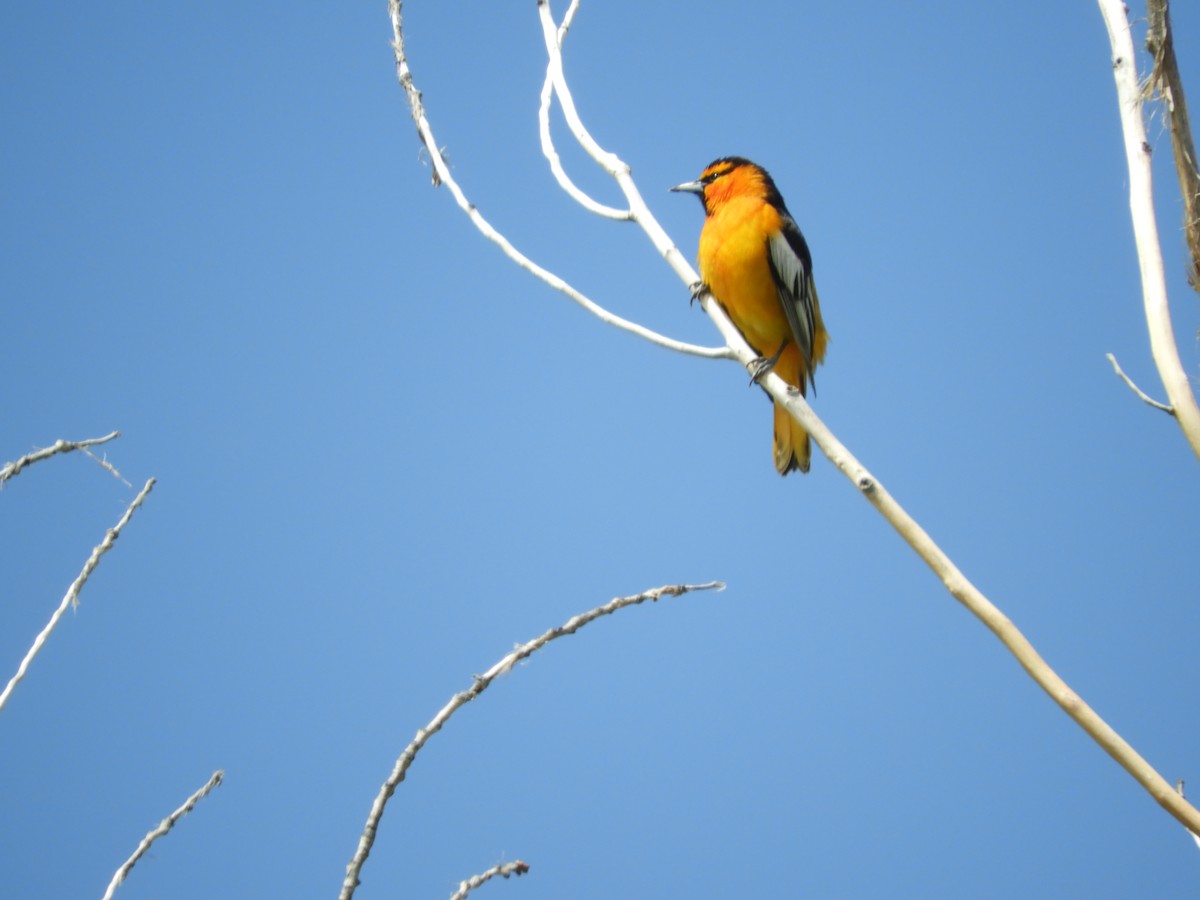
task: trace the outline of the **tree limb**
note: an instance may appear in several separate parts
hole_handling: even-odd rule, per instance
[[[1161,247],[1154,210],[1150,144],[1147,140],[1142,112],[1143,94],[1136,72],[1136,58],[1127,10],[1122,0],[1098,0],[1112,46],[1114,76],[1129,174],[1130,206],[1142,282],[1143,298],[1152,354],[1176,419],[1195,454],[1200,458],[1200,411],[1180,359],[1171,322]]]

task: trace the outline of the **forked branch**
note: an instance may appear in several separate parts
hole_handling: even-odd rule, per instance
[[[831,461],[943,582],[948,592],[992,631],[1030,676],[1095,742],[1144,787],[1168,812],[1195,833],[1200,833],[1200,813],[1183,799],[1124,739],[1090,708],[1042,658],[1015,625],[974,586],[924,530],[819,419],[802,396],[772,372],[760,381],[771,396],[791,413]],[[538,6],[548,58],[547,79],[552,85],[568,127],[585,151],[612,176],[626,197],[632,217],[686,285],[697,283],[700,278],[647,209],[625,163],[598,145],[580,120],[563,73],[561,50],[565,30],[554,23],[546,0],[539,0]],[[757,356],[711,296],[702,296],[702,303],[727,343],[728,353],[750,371]],[[393,0],[393,23],[398,46],[401,40],[399,5]]]
[[[59,440],[49,447],[30,453],[0,467],[0,486],[32,464],[62,453],[77,451],[89,452],[88,448],[114,440],[120,436],[119,432],[115,431],[102,437],[77,441]],[[106,460],[96,459],[101,465],[120,477]]]
[[[1142,283],[1144,312],[1146,317],[1152,354],[1174,415],[1194,452],[1200,458],[1200,410],[1180,358],[1171,321],[1161,248],[1154,208],[1150,145],[1145,130],[1143,111],[1143,93],[1136,70],[1136,57],[1127,10],[1122,0],[1097,0],[1111,40],[1113,70],[1129,176],[1130,206]]]
[[[389,0],[389,11],[393,27],[393,45],[399,81],[406,93],[421,142],[435,169],[435,184],[445,184],[454,197],[457,204],[481,233],[496,245],[519,266],[558,291],[564,294],[605,323],[629,332],[666,348],[692,355],[710,358],[727,356],[727,349],[704,347],[672,339],[608,311],[561,278],[524,255],[501,233],[491,225],[468,199],[452,174],[425,115],[421,94],[414,84],[405,48],[401,21],[402,0]]]

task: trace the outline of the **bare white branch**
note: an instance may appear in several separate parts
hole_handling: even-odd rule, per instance
[[[1200,812],[1180,797],[1170,784],[1048,665],[1021,631],[962,573],[943,550],[817,417],[803,397],[772,372],[760,382],[777,402],[785,406],[835,466],[844,474],[939,578],[951,595],[993,632],[1037,684],[1106,752],[1173,816],[1193,832],[1200,833]],[[718,304],[710,304],[707,308],[744,365],[753,365],[755,355],[726,317]]]
[[[1021,632],[966,577],[932,539],[817,417],[803,397],[771,372],[760,381],[770,395],[800,423],[835,466],[844,474],[942,581],[949,593],[994,633],[1041,688],[1108,754],[1145,788],[1158,803],[1191,830],[1200,834],[1200,812],[1187,803],[1144,759],[1079,697],[1044,661]],[[547,73],[569,129],[589,155],[617,181],[629,204],[630,211],[657,250],[688,286],[700,283],[698,275],[651,214],[633,180],[629,166],[599,146],[581,122],[563,74],[561,47],[564,27],[555,24],[546,0],[537,0],[548,61]],[[1166,313],[1161,257],[1157,254],[1157,274],[1149,254],[1142,259],[1148,318],[1153,306],[1152,346],[1177,416],[1182,419],[1180,394],[1195,412],[1196,427],[1184,424],[1184,431],[1200,455],[1200,414],[1182,373]],[[704,291],[699,300],[726,340],[728,350],[712,356],[733,356],[750,372],[757,357],[711,295]],[[435,146],[427,131],[418,93],[413,90],[400,43],[399,0],[391,0],[401,76],[427,147]],[[1157,348],[1168,340],[1177,371],[1169,381]],[[1138,177],[1135,205],[1148,198],[1149,166]],[[1100,0],[1101,6],[1117,8],[1125,22],[1121,0]],[[1142,136],[1136,151],[1148,160],[1148,149]],[[1126,54],[1116,60],[1132,66],[1132,44]],[[1151,281],[1159,284],[1152,302]],[[398,762],[396,778],[404,777]],[[1158,326],[1166,324],[1165,337]],[[567,15],[574,16],[574,3]],[[1153,227],[1152,209],[1148,221]],[[1126,118],[1123,98],[1122,119]]]
[[[222,783],[224,772],[218,769],[201,789],[190,796],[184,803],[144,837],[135,851],[126,862],[119,867],[109,884],[102,900],[110,900],[131,869],[146,852],[154,841],[168,833],[174,826],[178,820],[191,811],[200,800]]]
[[[155,484],[155,479],[151,478],[130,504],[116,525],[107,532],[101,543],[94,548],[79,575],[69,587],[60,604],[42,631],[38,634],[15,674],[0,695],[0,711],[3,709],[16,686],[24,677],[30,665],[66,611],[68,607],[77,606],[79,595],[84,585],[99,563],[101,557],[110,550],[135,511],[140,507]]]
[[[1200,833],[1200,812],[1189,804],[1119,735],[1081,699],[1041,657],[1014,624],[989,601],[952,562],[948,556],[818,418],[803,397],[772,372],[760,383],[807,431],[830,460],[850,480],[937,575],[952,596],[985,624],[1001,641],[1033,679],[1076,723],[1151,794],[1157,802],[1192,831]],[[547,0],[539,0],[538,7],[556,93],[573,133],[593,158],[616,178],[629,200],[635,219],[687,285],[698,283],[700,277],[675,249],[674,255],[663,248],[675,248],[642,202],[627,165],[597,146],[578,119],[562,70],[561,50]],[[757,357],[717,302],[706,292],[700,299],[739,362],[751,372]],[[1100,0],[1102,6],[1106,3],[1122,8],[1119,0]],[[1188,388],[1185,395],[1194,408],[1194,401]],[[1167,320],[1167,336],[1174,347]],[[1165,287],[1161,297],[1165,312]],[[1161,255],[1157,267],[1161,279]]]
[[[565,192],[588,211],[605,218],[627,221],[634,217],[630,209],[619,209],[602,204],[594,200],[575,185],[565,171],[552,139],[550,124],[550,107],[554,89],[556,64],[561,70],[561,57],[551,56],[540,97],[539,110],[539,128],[542,150],[556,179]],[[562,24],[555,29],[554,42],[560,50],[578,8],[577,0],[570,5]],[[570,119],[573,133],[579,138],[579,133],[574,130],[576,126],[583,128],[572,106]]]
[[[387,803],[406,774],[415,757],[432,735],[442,728],[454,712],[480,695],[497,677],[553,640],[573,633],[596,619],[626,607],[657,600],[665,596],[678,596],[699,590],[722,590],[725,586],[720,581],[702,584],[665,586],[629,596],[616,598],[601,606],[573,617],[559,627],[551,629],[534,639],[517,647],[502,658],[482,675],[476,675],[470,687],[454,695],[426,726],[418,731],[414,739],[398,758],[393,770],[383,785],[372,806],[357,848],[348,866],[339,900],[350,900],[358,886],[360,873],[374,843],[380,821]]]
[[[465,900],[469,893],[494,877],[499,876],[506,879],[513,875],[521,876],[529,871],[529,865],[517,859],[516,861],[495,866],[460,883],[458,889],[451,895],[450,900]]]
[[[550,106],[553,93],[553,84],[549,72],[543,84],[539,106],[539,130],[543,155],[547,159],[553,174],[562,189],[588,211],[603,217],[621,221],[629,221],[634,217],[630,209],[619,209],[597,202],[575,185],[566,172],[554,145],[550,127]]]
[[[17,475],[27,466],[58,454],[79,450],[87,452],[86,448],[102,444],[120,437],[119,431],[114,431],[102,437],[77,441],[58,440],[51,446],[26,455],[13,462],[0,466],[0,487],[9,479]],[[119,477],[119,473],[107,462],[97,459],[100,464]],[[94,455],[87,453],[95,459]]]
[[[1106,357],[1114,369],[1116,373],[1126,384],[1143,402],[1174,417],[1174,409],[1168,405],[1163,404],[1150,397],[1141,390],[1126,374],[1119,365],[1115,357],[1112,353],[1107,353]]]
[[[564,74],[561,50],[560,27],[555,24],[547,0],[538,0],[538,8],[548,60],[547,77],[552,82],[569,130],[592,159],[616,181],[626,198],[634,221],[639,224],[656,250],[687,285],[697,285],[700,280],[699,276],[653,215],[632,178],[631,168],[615,154],[602,148],[582,123]],[[710,312],[711,295],[703,295],[700,299],[703,307]],[[724,352],[711,354],[728,359],[733,355],[724,347]],[[574,3],[567,15],[573,17]]]
[[[107,459],[107,455],[101,456],[96,455],[86,448],[81,448],[82,452],[124,484],[127,487],[132,488],[133,486],[128,480],[124,478],[112,463]]]
[[[563,279],[529,259],[487,221],[465,194],[452,175],[425,115],[420,91],[415,87],[405,52],[401,18],[402,0],[389,0],[389,10],[393,28],[393,45],[397,68],[397,77],[406,94],[419,135],[435,169],[436,181],[447,186],[459,206],[483,235],[498,246],[515,263],[556,290],[564,294],[605,323],[639,336],[651,342],[675,351],[707,358],[722,358],[727,356],[727,348],[709,348],[675,340],[610,312],[597,304]]]
[[[572,0],[568,8],[558,29],[557,37],[560,47],[570,28],[579,9],[580,4],[580,0]]]
[[[1154,208],[1150,145],[1146,136],[1143,114],[1143,92],[1136,70],[1136,58],[1127,9],[1123,0],[1097,0],[1108,31],[1112,50],[1112,61],[1129,175],[1130,206],[1142,282],[1144,308],[1153,356],[1175,417],[1194,452],[1200,457],[1200,411],[1179,355],[1171,322],[1162,255]]]

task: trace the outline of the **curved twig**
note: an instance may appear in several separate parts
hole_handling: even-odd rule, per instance
[[[469,893],[497,875],[506,879],[513,875],[521,876],[529,871],[529,865],[522,861],[517,860],[512,862],[495,866],[460,883],[458,889],[451,895],[450,900],[465,900]]]
[[[689,284],[697,283],[699,279],[690,264],[653,215],[632,178],[631,168],[615,154],[602,148],[583,124],[566,81],[562,64],[560,30],[554,21],[547,0],[538,0],[538,10],[548,57],[547,76],[552,82],[567,126],[585,152],[606,172],[614,179],[626,198],[634,221],[640,225],[656,250],[680,277],[692,276]],[[728,349],[723,347],[724,352],[711,354],[718,357],[731,358]],[[710,302],[705,296],[700,300],[705,309]]]
[[[631,209],[618,209],[598,202],[581,190],[567,175],[553,141],[550,126],[550,109],[554,83],[551,71],[548,66],[539,101],[539,132],[543,154],[547,159],[552,173],[562,189],[588,211],[602,217],[626,222],[634,218]],[[560,49],[579,6],[579,0],[573,0],[556,32],[555,40]]]
[[[121,436],[118,431],[114,431],[102,437],[77,441],[58,440],[51,446],[23,456],[15,461],[0,466],[0,486],[30,465],[58,454],[74,451],[87,451],[87,448],[108,442]],[[119,477],[121,477],[110,464],[93,456],[96,461]]]
[[[1159,402],[1150,397],[1141,390],[1124,372],[1115,358],[1114,354],[1108,353],[1106,357],[1112,366],[1115,372],[1136,395],[1145,403],[1174,417],[1175,413],[1174,409],[1170,406]]]
[[[499,676],[553,640],[575,632],[592,621],[626,607],[641,604],[648,600],[654,602],[665,596],[678,596],[700,590],[721,590],[725,587],[720,581],[701,584],[665,586],[629,596],[616,598],[603,605],[573,617],[559,627],[551,629],[530,641],[520,645],[503,657],[482,675],[476,675],[471,686],[455,695],[414,738],[397,760],[392,772],[384,783],[372,806],[357,848],[348,866],[339,900],[350,900],[358,886],[361,870],[373,846],[380,821],[387,803],[406,774],[415,757],[432,735],[438,732],[458,709],[475,699]]]

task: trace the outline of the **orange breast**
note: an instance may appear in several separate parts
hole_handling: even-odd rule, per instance
[[[767,236],[780,228],[780,217],[773,207],[759,198],[746,197],[728,200],[705,224],[700,237],[699,262],[702,278],[725,309],[733,322],[758,354],[768,356],[776,353],[784,340],[790,337],[790,328],[776,289],[768,261]]]

